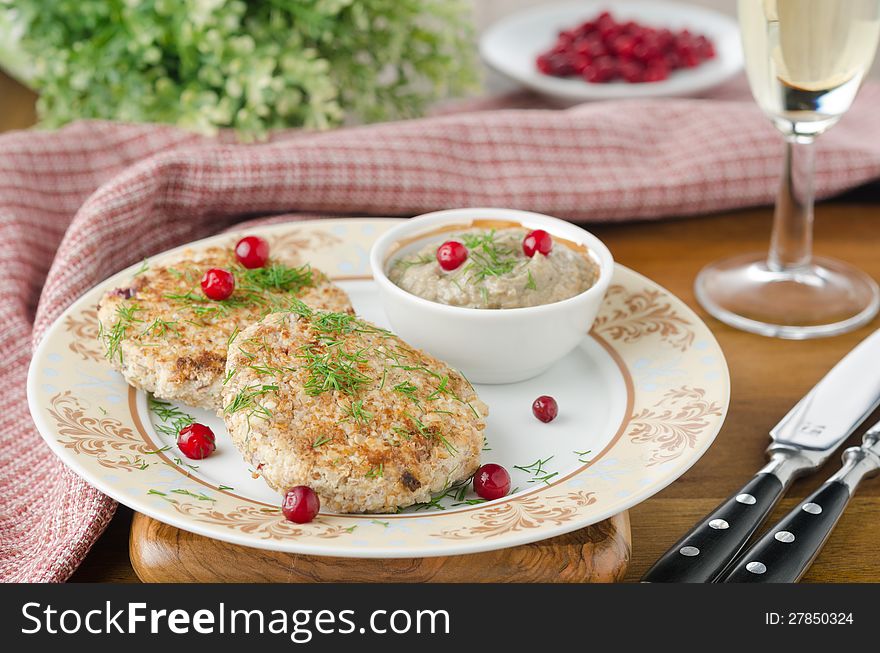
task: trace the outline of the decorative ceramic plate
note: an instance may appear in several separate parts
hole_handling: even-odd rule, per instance
[[[616,0],[612,3],[605,0],[588,0],[557,5],[543,5],[514,14],[501,20],[485,32],[480,41],[480,52],[485,62],[493,69],[538,92],[569,101],[691,95],[707,90],[724,82],[742,69],[743,59],[737,23],[733,18],[705,8],[659,0]],[[710,39],[715,46],[716,56],[695,68],[673,71],[667,80],[649,83],[589,83],[577,77],[563,78],[549,76],[538,71],[535,62],[538,55],[552,47],[560,31],[571,28],[597,15],[607,9],[620,21],[634,20],[649,26],[674,30],[689,29]]]
[[[160,411],[143,392],[133,389],[105,361],[97,336],[96,304],[104,291],[123,285],[138,266],[131,267],[90,290],[57,320],[35,352],[28,379],[29,404],[36,424],[49,445],[68,466],[100,490],[137,511],[182,529],[242,545],[300,553],[358,557],[410,557],[462,554],[517,545],[559,535],[608,518],[653,495],[684,473],[707,450],[720,428],[728,407],[729,381],[725,358],[709,330],[685,304],[643,276],[618,265],[605,303],[593,330],[573,353],[538,378],[512,385],[477,386],[477,391],[490,408],[483,461],[502,463],[511,473],[514,489],[506,498],[481,503],[468,487],[394,515],[346,515],[322,513],[310,524],[297,525],[285,520],[279,511],[280,499],[241,459],[218,416],[182,405],[173,407],[211,425],[218,437],[217,452],[201,461],[182,460]],[[368,252],[374,240],[396,220],[366,218],[293,223],[253,229],[268,239],[275,254],[288,262],[309,262],[327,272],[349,293],[356,309],[366,319],[388,326],[368,269]],[[548,425],[531,416],[531,402],[544,393],[557,398],[560,416]],[[220,235],[190,246],[233,245],[239,235]]]

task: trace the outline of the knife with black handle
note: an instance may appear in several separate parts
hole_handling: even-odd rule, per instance
[[[737,560],[722,582],[785,583],[797,582],[807,570],[824,545],[861,481],[880,472],[880,422],[866,432],[861,446],[848,448],[843,455],[843,465],[839,471],[775,525]]]
[[[880,403],[880,367],[875,362],[880,359],[880,329],[865,339],[832,368],[823,378],[770,432],[772,442],[768,450],[770,461],[746,485],[717,507],[685,535],[650,568],[641,582],[715,582],[741,551],[746,543],[765,520],[795,477],[818,469]]]

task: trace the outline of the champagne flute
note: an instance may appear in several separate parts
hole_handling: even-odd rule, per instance
[[[720,320],[739,329],[770,336],[799,339],[828,336],[852,330],[872,319],[880,307],[880,291],[874,279],[842,261],[812,256],[814,141],[848,110],[875,55],[880,31],[880,0],[739,0],[739,15],[748,78],[754,98],[785,138],[785,166],[775,209],[769,254],[750,254],[719,261],[705,267],[694,282],[697,299],[708,312]]]

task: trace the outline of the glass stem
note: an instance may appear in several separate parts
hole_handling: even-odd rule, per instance
[[[786,134],[783,174],[775,208],[770,250],[768,257],[768,267],[775,271],[787,271],[805,267],[811,262],[812,252],[814,190],[813,186],[814,168],[814,138],[802,135]]]

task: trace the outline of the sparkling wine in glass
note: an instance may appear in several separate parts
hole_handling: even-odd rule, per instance
[[[696,298],[710,314],[733,327],[770,336],[800,339],[833,335],[854,329],[872,319],[880,306],[880,289],[871,277],[844,262],[812,256],[814,141],[848,110],[874,58],[880,32],[880,0],[739,0],[739,16],[748,77],[754,99],[785,138],[785,165],[776,205],[769,253],[744,255],[710,264],[702,270],[695,281]]]

